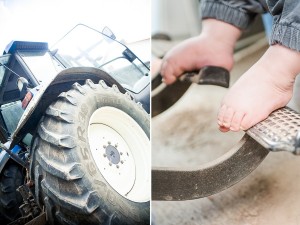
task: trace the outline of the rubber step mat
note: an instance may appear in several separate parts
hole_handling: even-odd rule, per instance
[[[286,151],[291,152],[295,154],[300,154],[300,114],[293,110],[287,107],[284,107],[273,112],[268,118],[249,129],[245,132],[268,150],[273,151]]]

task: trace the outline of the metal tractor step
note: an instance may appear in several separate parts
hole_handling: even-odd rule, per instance
[[[300,154],[300,133],[300,114],[290,108],[286,107],[273,112],[267,119],[257,124],[248,130],[242,139],[235,146],[222,156],[212,161],[194,168],[153,168],[152,173],[152,200],[167,201],[178,201],[195,199],[205,197],[219,192],[228,188],[241,180],[252,172],[264,159],[270,151],[287,151],[296,154]]]
[[[265,148],[271,151],[287,151],[296,154],[300,154],[300,114],[293,110],[287,107],[284,107],[273,112],[268,118],[249,129],[246,133],[250,136]]]
[[[300,153],[300,114],[288,107],[284,107],[273,112],[268,118],[249,129],[241,140],[227,152],[220,157],[210,162],[191,168],[179,168],[157,167],[152,169],[152,200],[167,201],[180,201],[201,198],[217,193],[230,187],[240,181],[247,176],[263,161],[270,151],[287,151],[299,155]],[[181,80],[200,84],[211,84],[226,87],[224,84],[229,83],[229,73],[224,70],[223,76],[218,76],[222,73],[219,68],[211,68],[208,70],[204,70],[197,73],[189,73],[180,78]]]

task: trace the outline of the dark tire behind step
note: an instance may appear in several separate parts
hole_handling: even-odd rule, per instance
[[[22,197],[16,189],[20,186],[24,184],[24,173],[23,168],[11,160],[10,159],[5,166],[0,176],[0,211],[2,219],[6,224],[15,220],[21,216],[19,209],[20,204],[21,206],[22,201]]]
[[[109,87],[101,80],[98,85],[87,79],[85,85],[74,84],[72,89],[65,93],[61,93],[57,100],[49,106],[39,124],[36,137],[33,146],[35,156],[34,169],[36,196],[40,204],[46,207],[50,224],[105,224],[109,225],[122,224],[150,224],[150,189],[147,200],[133,201],[116,191],[119,187],[113,188],[101,172],[91,152],[89,137],[88,133],[90,125],[90,120],[93,116],[95,111],[107,108],[116,109],[132,118],[145,134],[148,142],[150,134],[150,118],[140,105],[134,102],[128,93],[120,93],[116,85]],[[139,152],[146,152],[148,162],[147,171],[150,171],[150,149],[143,149],[144,146],[140,146]],[[128,134],[133,133],[128,127]],[[109,168],[108,160],[105,167]],[[149,188],[151,183],[146,183]],[[125,185],[120,182],[120,186]]]

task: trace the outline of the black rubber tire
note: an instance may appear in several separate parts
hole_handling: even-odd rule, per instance
[[[0,211],[2,219],[6,220],[6,224],[15,220],[21,216],[19,209],[20,204],[21,206],[22,201],[22,197],[16,189],[20,186],[24,184],[24,173],[23,168],[11,160],[5,165],[5,166],[0,176]]]
[[[89,119],[94,111],[99,108],[105,106],[110,106],[115,107],[131,116],[140,126],[149,138],[150,132],[150,117],[144,110],[141,105],[135,103],[128,93],[122,94],[115,85],[108,87],[103,80],[98,84],[94,84],[91,80],[87,80],[84,85],[74,84],[72,89],[65,93],[61,93],[56,101],[49,106],[39,124],[33,146],[34,158],[35,193],[40,205],[44,205],[49,219],[49,224],[105,224],[109,225],[122,224],[150,224],[150,202],[138,203],[129,200],[118,194],[105,180],[98,169],[91,155],[88,142],[87,131]]]

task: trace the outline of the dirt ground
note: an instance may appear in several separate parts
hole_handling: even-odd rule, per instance
[[[239,183],[224,191],[209,197],[196,200],[177,202],[166,202],[152,201],[152,221],[157,225],[280,225],[284,224],[291,225],[300,225],[300,156],[295,156],[289,153],[282,152],[276,153],[271,152],[255,171]],[[171,109],[152,119],[152,166],[166,166],[187,167],[199,165],[217,158],[234,146],[243,135],[243,132],[223,134],[217,130],[216,119],[217,110],[222,97],[228,90],[218,87],[193,85],[183,97]],[[238,62],[231,74],[232,83],[263,54],[265,47]],[[292,108],[297,108],[295,103],[291,103]]]

